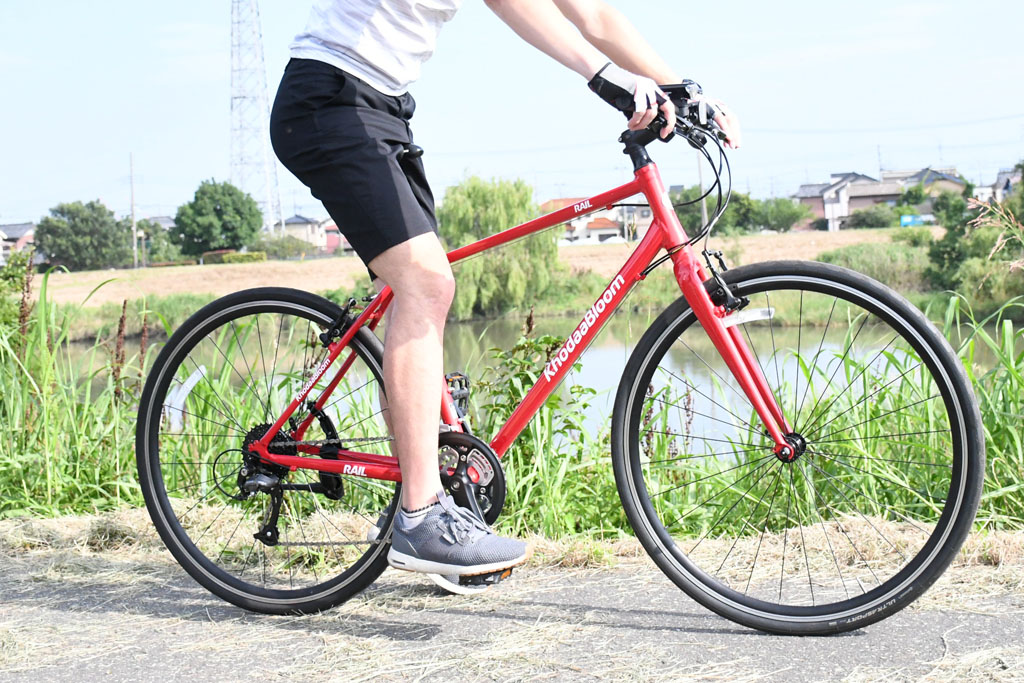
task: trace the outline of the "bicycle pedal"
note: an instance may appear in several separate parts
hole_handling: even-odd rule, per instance
[[[455,403],[461,417],[468,413],[471,382],[469,378],[465,373],[456,371],[448,374],[445,377],[452,398]]]
[[[512,572],[512,567],[487,574],[473,575],[472,576],[466,575],[459,577],[459,584],[465,586],[489,586],[494,585],[504,580],[510,576]]]
[[[741,311],[735,312],[722,319],[723,325],[726,328],[762,320],[771,320],[774,316],[774,308],[758,308],[756,309],[748,309]]]

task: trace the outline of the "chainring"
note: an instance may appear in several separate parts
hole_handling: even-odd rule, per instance
[[[444,432],[439,435],[439,466],[441,470],[441,480],[445,489],[460,506],[477,512],[470,500],[471,495],[485,522],[490,525],[498,519],[506,500],[506,479],[499,459],[487,444],[478,438],[465,433],[455,432]]]

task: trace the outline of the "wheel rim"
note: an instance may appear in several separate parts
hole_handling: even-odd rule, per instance
[[[714,351],[690,312],[665,330],[637,374],[631,396],[644,395],[627,406],[630,478],[647,523],[672,564],[711,598],[757,616],[811,621],[824,615],[853,615],[883,604],[916,579],[943,546],[963,499],[965,426],[948,373],[914,326],[876,298],[823,278],[771,276],[743,282],[736,293],[750,297],[750,306],[776,309],[770,323],[743,325],[743,334],[806,451],[789,464],[774,456],[770,438],[750,426],[758,422],[728,371],[714,368]],[[914,398],[902,398],[910,387]]]
[[[275,489],[246,491],[242,485],[258,473],[240,476],[243,467],[254,468],[242,455],[245,442],[265,432],[309,378],[327,351],[316,337],[332,322],[327,314],[302,305],[274,300],[244,303],[219,312],[180,338],[174,337],[167,363],[156,369],[156,387],[146,423],[147,465],[159,515],[172,538],[164,537],[205,581],[242,597],[259,597],[287,606],[346,587],[386,551],[386,534],[376,533],[378,525],[387,530],[398,487],[394,484],[344,475],[322,478],[316,471],[300,469],[293,472],[263,467],[260,474],[278,479],[280,499],[276,544],[254,538],[272,517]],[[323,410],[343,441],[354,439],[352,449],[389,454],[380,365],[367,348],[355,340],[340,356],[341,361],[355,350],[355,360]],[[329,429],[315,418],[302,439],[315,442],[327,438]],[[317,397],[334,375],[332,369],[312,389],[309,397]],[[301,408],[294,414],[299,423],[310,413]]]

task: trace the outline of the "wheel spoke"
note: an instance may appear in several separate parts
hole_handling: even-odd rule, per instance
[[[960,377],[934,369],[958,363],[933,330],[925,329],[919,315],[897,296],[831,266],[778,264],[778,271],[757,265],[724,274],[736,291],[771,312],[766,324],[745,324],[737,337],[752,353],[751,367],[766,383],[794,432],[792,461],[776,456],[770,437],[752,411],[690,310],[657,319],[635,350],[622,383],[632,394],[619,398],[613,430],[613,456],[627,474],[618,481],[636,500],[627,509],[629,520],[645,547],[677,559],[658,564],[679,584],[692,587],[712,609],[725,608],[739,622],[762,628],[766,617],[785,632],[818,633],[861,625],[902,607],[939,573],[935,569],[954,554],[933,552],[935,543],[957,543],[950,524],[962,530],[974,513],[970,505],[949,509],[977,479],[978,455],[968,450],[978,439],[978,426],[970,422],[971,411],[951,409],[967,392]],[[930,571],[902,571],[915,561]],[[959,476],[969,466],[972,477]]]
[[[164,396],[155,396],[149,407],[140,406],[140,417],[146,412],[151,436],[146,456],[152,464],[151,480],[164,482],[153,491],[163,504],[172,503],[175,513],[162,530],[180,539],[186,557],[179,559],[190,572],[212,578],[217,595],[258,605],[273,591],[286,593],[297,610],[316,611],[351,594],[363,580],[355,581],[347,592],[327,587],[339,573],[381,572],[384,545],[363,538],[382,510],[394,504],[397,483],[345,477],[343,485],[333,487],[342,477],[303,467],[293,471],[242,453],[243,437],[276,420],[275,404],[291,400],[292,392],[307,381],[329,352],[317,342],[316,333],[334,318],[333,305],[324,303],[322,314],[312,300],[307,304],[283,299],[244,301],[214,312],[198,334],[171,335],[169,364],[161,373],[176,378]],[[378,345],[361,331],[347,347],[349,377],[336,396],[332,397],[322,419],[312,421],[302,439],[314,445],[336,431],[343,443],[388,443],[377,398],[382,384]],[[272,499],[281,496],[276,522],[277,540],[255,537],[260,528],[275,529]],[[287,432],[304,417],[300,411],[283,430]]]

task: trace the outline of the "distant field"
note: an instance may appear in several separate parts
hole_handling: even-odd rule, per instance
[[[318,291],[352,286],[366,271],[354,256],[303,261],[270,261],[265,263],[195,266],[65,273],[54,273],[49,280],[49,298],[56,303],[81,304],[103,281],[112,280],[98,289],[88,300],[88,307],[151,295],[162,296],[185,293],[223,295],[243,289],[261,286],[282,286]],[[778,259],[813,259],[822,252],[844,246],[869,242],[889,242],[892,230],[856,230],[836,233],[805,232],[776,235],[755,235],[738,238],[721,238],[712,240],[712,247],[724,251],[731,261],[745,263]],[[603,275],[613,275],[626,259],[632,245],[621,244],[560,248],[559,258],[573,269],[589,269]]]

